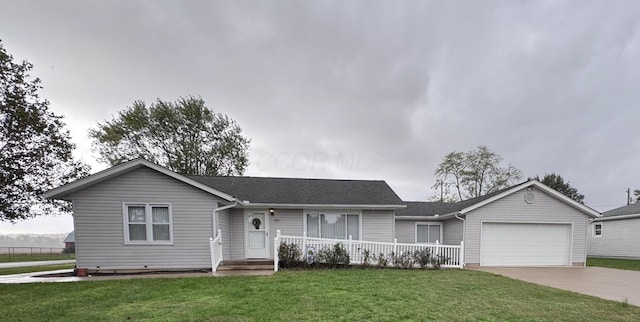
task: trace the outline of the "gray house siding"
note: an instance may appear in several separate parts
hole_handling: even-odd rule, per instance
[[[108,270],[127,269],[150,269],[211,268],[211,263],[208,240],[213,234],[212,212],[218,200],[213,196],[179,181],[147,168],[142,168],[94,185],[75,193],[72,197],[76,235],[77,266],[81,268]],[[170,203],[172,208],[173,226],[173,245],[124,245],[123,202],[147,202]]]
[[[231,208],[229,214],[230,214],[231,232],[231,259],[245,259],[244,240],[244,232],[245,228],[244,221],[244,209],[236,208]]]
[[[303,211],[300,209],[275,209],[275,215],[270,217],[270,236],[269,234],[270,247],[269,258],[273,258],[274,247],[278,247],[274,243],[274,239],[277,233],[277,230],[280,230],[282,235],[295,236],[303,236]]]
[[[571,262],[580,265],[585,262],[586,248],[587,216],[583,213],[559,200],[539,190],[534,190],[535,200],[531,205],[524,202],[524,195],[526,191],[524,189],[472,211],[466,214],[465,258],[467,264],[480,264],[481,225],[483,221],[510,222],[573,223],[572,254]]]
[[[220,229],[222,234],[222,238],[223,244],[222,242],[223,252],[223,259],[232,259],[231,242],[231,225],[229,211],[228,209],[218,212],[218,229]]]
[[[399,243],[415,243],[415,225],[416,221],[412,220],[396,220],[395,225],[395,237]]]
[[[597,257],[622,258],[640,258],[640,218],[634,218],[630,219],[612,220],[597,222],[602,225],[602,235],[599,237],[595,237],[593,231],[593,223],[589,224],[588,236],[588,256]]]
[[[362,235],[361,240],[367,241],[386,242],[393,242],[394,236],[394,211],[385,211],[363,210],[361,219]]]
[[[459,245],[463,238],[463,228],[464,224],[461,220],[454,218],[444,220],[443,225],[443,244],[448,245]]]

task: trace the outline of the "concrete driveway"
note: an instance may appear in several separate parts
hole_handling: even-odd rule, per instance
[[[635,271],[614,269],[597,267],[554,267],[516,268],[494,267],[480,267],[476,270],[494,273],[515,279],[589,295],[606,299],[617,301],[622,301],[627,298],[629,304],[640,306],[640,271]]]

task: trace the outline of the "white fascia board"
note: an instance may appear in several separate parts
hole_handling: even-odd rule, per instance
[[[601,217],[591,220],[594,222],[606,221],[617,220],[629,219],[640,218],[640,213],[636,214],[621,215],[605,217]]]
[[[123,163],[88,176],[48,191],[42,195],[46,198],[62,198],[66,195],[94,184],[104,181],[140,167],[144,166],[159,172],[180,181],[217,196],[231,202],[236,200],[232,196],[203,184],[199,182],[143,159],[138,159]]]
[[[292,209],[306,208],[315,209],[321,208],[322,209],[377,209],[392,210],[397,209],[406,208],[406,205],[379,205],[357,204],[298,204],[276,203],[252,203],[245,201],[239,203],[245,208],[269,208]]]
[[[569,205],[594,218],[600,218],[600,213],[589,207],[579,203],[559,192],[543,184],[536,180],[530,180],[514,187],[497,195],[463,209],[458,213],[464,214],[514,193],[528,187],[533,186],[553,196]]]
[[[443,219],[447,219],[440,216],[395,216],[395,220],[406,221],[418,220],[421,221],[442,221]]]

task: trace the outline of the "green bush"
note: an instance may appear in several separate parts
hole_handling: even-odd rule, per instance
[[[379,253],[376,259],[378,266],[379,267],[384,268],[388,266],[388,259],[383,253]]]
[[[392,260],[394,267],[408,269],[413,267],[414,263],[413,254],[408,251],[401,254],[397,254],[392,252],[390,256]]]
[[[363,267],[368,267],[370,263],[371,259],[371,254],[369,250],[367,249],[358,249],[362,252],[363,258],[363,264],[362,262]]]
[[[342,243],[339,242],[329,248],[324,248],[319,251],[317,257],[319,261],[325,263],[329,264],[332,268],[343,267],[349,266],[350,262],[350,257],[347,250],[343,247]]]
[[[429,250],[425,248],[426,249],[422,249],[414,251],[413,256],[414,262],[418,264],[421,268],[427,268],[428,264],[432,263],[431,262],[431,254]]]
[[[279,246],[278,252],[279,262],[279,266],[285,268],[290,268],[295,266],[300,263],[302,253],[299,246],[293,243],[289,244],[282,242]]]

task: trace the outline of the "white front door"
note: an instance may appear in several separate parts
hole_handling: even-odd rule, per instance
[[[269,244],[268,232],[269,226],[268,219],[266,211],[249,211],[245,213],[245,225],[246,229],[245,247],[245,258],[268,258]]]

